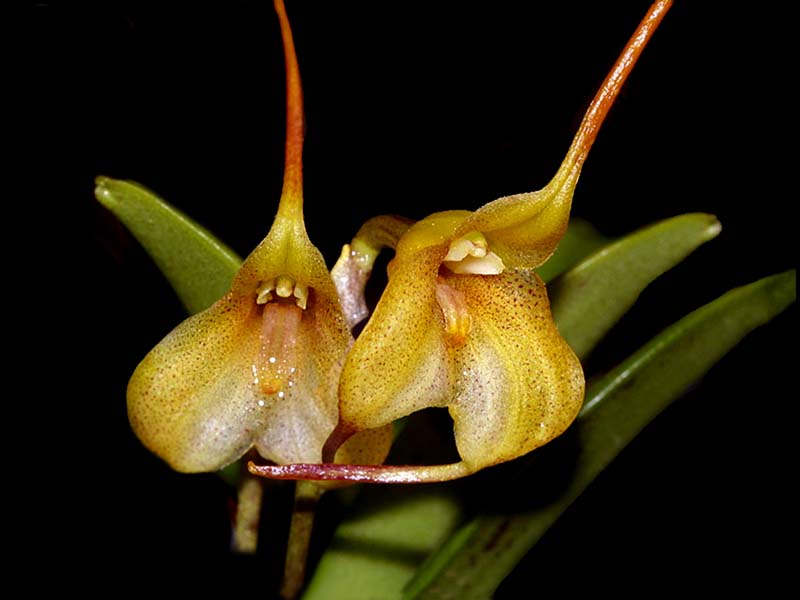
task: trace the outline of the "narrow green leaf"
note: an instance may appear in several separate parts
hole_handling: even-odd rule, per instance
[[[603,248],[560,277],[548,287],[554,316],[560,331],[579,357],[584,358],[635,302],[642,290],[657,277],[680,262],[701,244],[715,237],[720,231],[720,225],[715,216],[699,213],[682,215],[662,221],[633,233]]]
[[[573,218],[569,222],[566,232],[554,253],[537,271],[544,281],[550,281],[577,264],[591,253],[609,243],[609,238],[605,237],[589,222],[581,219]]]
[[[589,387],[583,411],[569,433],[577,448],[571,479],[558,493],[532,510],[509,515],[482,515],[466,524],[420,570],[406,590],[406,598],[444,599],[448,598],[469,599],[488,598],[530,548],[534,545],[561,514],[636,435],[651,420],[704,374],[726,353],[740,342],[745,335],[774,317],[796,300],[796,270],[791,270],[731,291],[687,316],[661,333],[616,368]],[[545,461],[532,460],[524,475],[526,480],[535,479]]]
[[[459,501],[451,486],[427,485],[391,489],[371,486],[360,493],[353,514],[340,525],[329,547],[321,559],[303,596],[304,600],[391,600],[401,598],[403,586],[409,581],[422,563],[457,527],[462,516]]]
[[[122,222],[143,246],[165,276],[181,301],[190,313],[196,313],[208,307],[228,291],[232,279],[241,264],[241,260],[237,255],[205,229],[143,187],[133,182],[117,180],[106,177],[97,177],[95,197]]]

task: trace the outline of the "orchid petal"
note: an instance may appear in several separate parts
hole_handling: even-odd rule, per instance
[[[531,271],[508,271],[498,276],[475,277],[454,275],[447,277],[446,284],[464,295],[473,324],[465,345],[454,352],[457,369],[455,396],[448,406],[454,421],[456,443],[460,456],[474,470],[515,458],[540,446],[562,433],[577,415],[583,399],[584,379],[579,361],[555,328],[543,282]]]
[[[259,322],[254,303],[228,294],[206,310],[184,321],[153,349],[138,366],[129,383],[127,392],[129,417],[132,427],[143,444],[177,470],[188,472],[217,470],[242,455],[252,445],[251,418],[257,405],[251,395],[252,374],[248,373],[252,366],[241,349],[246,345],[255,355]]]
[[[448,357],[448,349],[441,332],[441,311],[436,300],[435,287],[441,255],[441,248],[412,255],[413,262],[400,265],[401,255],[397,256],[386,288],[372,316],[348,355],[340,381],[340,422],[344,429],[362,430],[378,427],[422,408],[445,405],[453,376]]]

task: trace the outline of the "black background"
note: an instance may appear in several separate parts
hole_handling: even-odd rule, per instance
[[[162,5],[137,2],[82,4],[40,2],[26,6],[14,67],[18,71],[22,121],[10,112],[11,126],[22,122],[21,155],[28,172],[18,221],[36,232],[15,247],[40,304],[36,320],[44,329],[30,352],[36,391],[24,401],[34,412],[35,457],[25,450],[13,461],[38,474],[42,533],[32,537],[35,556],[86,556],[95,564],[135,556],[137,567],[215,558],[228,564],[227,491],[215,477],[177,475],[143,449],[127,427],[124,387],[139,359],[184,316],[179,304],[137,243],[93,200],[93,179],[98,173],[141,182],[207,226],[244,257],[267,232],[279,198],[283,155],[284,82],[279,31],[270,3],[240,2]],[[392,212],[418,218],[440,209],[473,209],[498,196],[540,188],[555,171],[595,90],[648,6],[648,2],[475,3],[289,2],[306,97],[306,220],[310,237],[331,262],[366,217]],[[586,366],[598,372],[609,367],[668,324],[730,288],[795,266],[792,187],[782,139],[789,131],[787,54],[778,10],[734,3],[678,1],[647,49],[592,149],[574,200],[574,214],[590,219],[607,235],[618,235],[658,219],[693,210],[718,214],[723,233],[647,290],[640,301]],[[795,308],[749,338],[639,437],[544,539],[505,590],[532,580],[553,584],[554,573],[577,572],[564,586],[635,590],[630,573],[651,583],[699,581],[710,586],[760,582],[783,569],[776,542],[789,534],[786,508],[792,475],[789,411],[792,402],[789,342],[794,339]],[[267,596],[273,584],[267,575],[260,582]],[[29,505],[30,490],[18,494]]]

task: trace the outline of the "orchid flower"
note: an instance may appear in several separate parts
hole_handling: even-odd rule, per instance
[[[584,162],[604,119],[635,62],[671,4],[665,0],[653,4],[595,96],[557,173],[542,190],[497,199],[473,211],[450,211],[433,214],[413,224],[389,216],[368,220],[332,271],[341,291],[346,314],[351,323],[364,317],[363,288],[378,252],[384,247],[394,248],[395,255],[388,268],[388,283],[367,324],[348,354],[339,384],[339,422],[326,444],[322,458],[328,464],[249,465],[251,473],[273,478],[406,483],[450,480],[523,455],[559,436],[577,416],[583,402],[584,378],[580,362],[558,331],[553,320],[544,283],[534,271],[553,253],[566,229],[574,191]],[[425,466],[332,464],[337,449],[354,434],[379,427],[427,407],[447,407],[454,423],[455,442],[461,461],[450,464]]]
[[[268,235],[245,260],[233,281],[229,292],[212,306],[181,323],[147,355],[134,372],[127,390],[128,413],[133,429],[144,445],[180,472],[216,471],[254,448],[265,459],[278,464],[320,461],[322,448],[338,421],[337,384],[346,354],[353,341],[323,257],[307,236],[303,216],[302,153],[304,124],[301,83],[291,30],[283,3],[276,0],[285,52],[287,91],[286,155],[283,187],[277,214]],[[341,460],[380,463],[385,457],[391,441],[391,425],[356,438],[339,453]]]

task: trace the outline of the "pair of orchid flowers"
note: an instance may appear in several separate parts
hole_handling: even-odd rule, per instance
[[[544,284],[534,270],[550,257],[565,232],[579,173],[604,118],[642,50],[669,7],[669,0],[656,2],[644,18],[595,97],[555,177],[540,191],[499,198],[473,212],[458,210],[436,213],[416,222],[383,215],[365,223],[329,273],[321,254],[308,238],[303,219],[302,162],[303,128],[302,90],[292,34],[282,0],[275,0],[284,45],[287,87],[286,157],[283,187],[277,214],[268,235],[244,261],[228,293],[212,306],[181,323],[144,358],[131,378],[127,394],[130,423],[143,443],[179,472],[217,471],[254,449],[268,464],[248,464],[253,474],[274,478],[402,483],[442,481],[461,477],[530,452],[562,433],[576,417],[583,401],[584,379],[581,364],[554,325]],[[392,441],[392,421],[427,407],[449,408],[460,462],[431,466],[383,465]],[[385,290],[356,340],[350,330],[368,315],[363,292],[379,251],[394,249]]]

